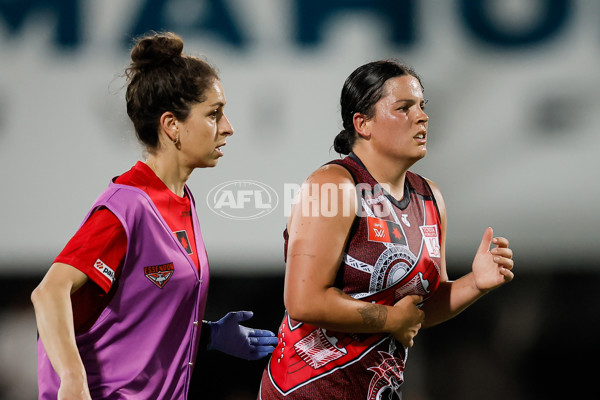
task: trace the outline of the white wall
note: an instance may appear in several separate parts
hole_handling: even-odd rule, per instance
[[[236,130],[225,149],[226,154],[216,169],[196,171],[189,182],[196,200],[213,270],[242,272],[282,270],[282,231],[285,224],[284,185],[300,183],[316,167],[337,156],[330,146],[340,127],[338,100],[343,81],[354,68],[373,59],[399,57],[414,66],[424,79],[430,119],[428,156],[413,169],[438,183],[444,194],[449,214],[448,258],[468,263],[487,225],[510,238],[523,268],[537,268],[552,265],[570,269],[592,264],[600,218],[596,200],[600,195],[599,175],[600,77],[600,2],[571,0],[572,12],[556,34],[530,46],[491,46],[469,29],[461,13],[462,1],[419,1],[414,16],[417,35],[411,46],[393,44],[385,20],[375,13],[346,12],[329,19],[320,41],[314,46],[301,46],[296,38],[297,2],[272,0],[224,1],[248,43],[240,49],[216,35],[190,28],[194,13],[211,12],[193,5],[209,6],[212,2],[170,1],[166,16],[173,30],[184,36],[186,53],[205,54],[219,69],[228,100],[227,113]],[[112,177],[128,169],[142,155],[125,112],[122,73],[128,62],[128,52],[122,43],[145,1],[81,1],[81,42],[68,52],[55,43],[56,17],[41,13],[30,14],[15,34],[0,17],[0,177],[3,187],[0,199],[0,273],[38,273],[46,269],[76,229],[92,202]],[[229,220],[208,210],[206,197],[211,188],[229,180],[255,180],[270,186],[279,194],[279,206],[264,218],[249,220]],[[500,25],[517,34],[535,23],[546,1],[487,1]]]

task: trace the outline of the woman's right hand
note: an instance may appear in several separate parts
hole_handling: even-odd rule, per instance
[[[394,304],[390,312],[393,316],[394,320],[398,321],[392,329],[390,333],[406,348],[414,346],[414,338],[418,333],[425,318],[425,314],[421,309],[417,307],[423,300],[423,297],[419,295],[407,295]]]
[[[61,381],[60,387],[58,393],[57,400],[91,400],[91,397],[87,383],[85,379],[64,377]]]

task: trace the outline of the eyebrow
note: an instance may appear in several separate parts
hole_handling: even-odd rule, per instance
[[[392,104],[405,103],[409,103],[413,104],[420,103],[427,103],[427,99],[424,98],[419,100],[411,99],[399,99],[392,103]]]
[[[417,100],[413,99],[399,99],[395,101],[394,104],[402,102],[412,102],[423,101],[426,99],[421,99]]]
[[[214,106],[224,107],[225,105],[225,103],[219,101],[219,102],[214,103],[208,106],[211,107],[216,107]]]

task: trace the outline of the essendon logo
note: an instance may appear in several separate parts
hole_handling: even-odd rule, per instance
[[[164,265],[144,267],[144,273],[146,277],[160,288],[164,287],[174,273],[174,267],[173,263],[162,264]]]
[[[368,227],[368,240],[377,242],[401,244],[406,244],[406,240],[404,237],[402,229],[400,225],[393,222],[373,217],[367,217]]]

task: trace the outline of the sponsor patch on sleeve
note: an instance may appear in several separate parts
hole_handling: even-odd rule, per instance
[[[94,264],[95,269],[97,270],[105,277],[109,280],[111,285],[114,281],[115,277],[115,271],[98,258]]]

